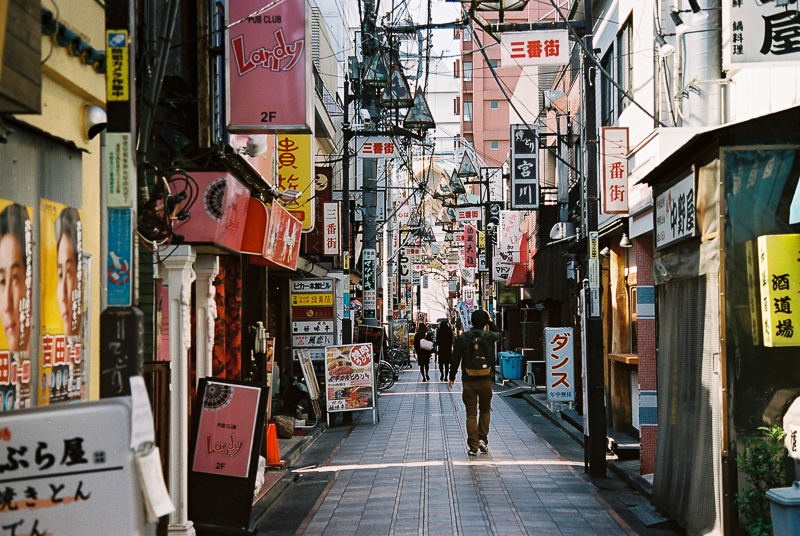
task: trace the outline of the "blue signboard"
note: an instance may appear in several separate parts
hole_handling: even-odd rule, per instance
[[[131,279],[133,267],[132,258],[133,253],[132,240],[133,233],[132,220],[132,210],[128,208],[108,208],[107,264],[107,303],[108,307],[117,306],[130,306],[132,302],[132,284]]]

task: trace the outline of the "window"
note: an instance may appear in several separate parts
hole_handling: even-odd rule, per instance
[[[489,108],[492,110],[498,110],[499,108],[499,102],[496,100],[490,100],[489,104]]]
[[[629,18],[625,23],[617,36],[616,44],[617,56],[617,66],[616,79],[619,84],[628,94],[632,94],[633,86],[633,52],[632,47],[633,35],[632,20]],[[619,92],[618,101],[620,112],[630,104],[630,100],[621,92]]]
[[[472,30],[471,26],[466,26],[463,31],[463,41],[468,42],[472,41]]]
[[[464,61],[463,64],[463,80],[466,82],[471,82],[472,80],[472,67],[473,65],[471,61],[470,62]]]
[[[460,96],[456,96],[453,101],[454,103],[453,114],[457,116],[460,112],[461,108],[461,98]]]
[[[601,73],[600,75],[601,103],[601,121],[604,126],[612,125],[615,121],[615,107],[617,90],[607,76]],[[614,71],[613,66],[613,49],[608,51],[602,59],[600,64],[603,70],[613,76]]]
[[[465,122],[471,122],[473,119],[473,101],[464,101],[463,112],[463,118]]]
[[[454,78],[460,78],[460,60],[456,60],[454,63],[453,71],[454,75]]]
[[[490,143],[490,150],[499,150],[500,144],[501,143],[497,140],[491,140]]]
[[[489,64],[492,69],[496,69],[495,70],[499,68],[499,60],[495,59],[491,59],[493,60],[489,60]]]

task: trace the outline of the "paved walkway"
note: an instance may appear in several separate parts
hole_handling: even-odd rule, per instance
[[[612,510],[585,477],[582,460],[565,460],[517,415],[505,398],[496,393],[504,388],[496,384],[489,440],[490,453],[468,457],[460,381],[451,390],[442,382],[419,382],[419,372],[412,370],[402,373],[400,381],[379,397],[379,422],[372,425],[372,412],[356,414],[356,424],[325,464],[292,469],[295,473],[328,472],[334,474],[329,485],[301,526],[300,533],[310,535],[415,535],[424,534],[483,535],[545,534],[549,535],[636,534]]]

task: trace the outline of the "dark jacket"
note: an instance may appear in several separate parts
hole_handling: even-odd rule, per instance
[[[437,329],[436,341],[436,345],[439,363],[449,363],[451,359],[453,340],[453,333],[452,328],[448,325],[441,325],[441,323]]]
[[[425,350],[420,347],[420,342],[423,338],[432,342],[432,337],[427,331],[423,333],[417,332],[416,331],[414,339],[414,348],[417,359],[418,364],[423,365],[428,365],[430,361],[432,350]]]
[[[494,364],[489,379],[494,377],[497,359],[495,346],[495,342],[501,339],[501,335],[493,323],[489,324],[490,332],[482,329],[473,328],[463,333],[456,338],[453,345],[453,351],[450,370],[450,381],[454,381],[459,367],[462,369],[462,381],[464,381],[472,379],[464,369],[462,360],[467,349],[475,336],[482,336],[493,358]]]

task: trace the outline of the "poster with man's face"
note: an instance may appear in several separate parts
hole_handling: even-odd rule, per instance
[[[32,237],[33,221],[31,208],[0,198],[0,323],[2,327],[0,334],[0,412],[31,406],[31,362],[30,358],[32,315],[33,242]]]
[[[83,233],[81,213],[78,209],[49,200],[40,200],[41,223],[40,227],[41,279],[40,383],[39,404],[47,404],[52,402],[85,398],[84,336],[85,310],[85,279],[83,257]]]

